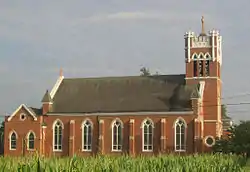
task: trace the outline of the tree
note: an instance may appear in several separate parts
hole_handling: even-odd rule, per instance
[[[243,154],[247,156],[248,157],[250,157],[250,121],[241,121],[240,124],[236,125],[233,126],[229,128],[228,137],[226,138],[217,139],[215,145],[214,144],[213,149],[215,152],[232,153],[239,154]]]
[[[0,154],[4,153],[3,152],[4,144],[4,121],[2,121],[0,128]]]
[[[149,69],[145,67],[142,67],[140,70],[141,74],[139,75],[144,76],[150,76],[151,75]]]
[[[229,119],[230,118],[227,113],[227,109],[225,104],[222,104],[221,106],[221,110],[222,118],[226,118]]]
[[[151,75],[155,76],[160,75],[157,71],[155,74],[151,74],[150,70],[148,68],[144,67],[143,66],[140,70],[140,74],[141,72],[140,76],[153,76]]]

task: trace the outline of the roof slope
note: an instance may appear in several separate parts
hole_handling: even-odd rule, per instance
[[[160,111],[182,111],[191,110],[190,98],[193,92],[194,88],[185,85],[185,75],[159,75],[157,76],[147,76],[149,77],[141,76],[119,77],[89,78],[67,78],[63,80],[53,99],[53,107],[52,112],[57,113],[83,113],[106,112],[119,112]]]
[[[50,103],[51,101],[51,97],[47,89],[46,92],[44,96],[45,97],[43,97],[41,102],[44,103]]]

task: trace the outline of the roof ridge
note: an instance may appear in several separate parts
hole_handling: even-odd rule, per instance
[[[149,77],[147,78],[153,77],[168,76],[182,76],[186,74],[163,74],[159,75],[161,74],[157,75],[143,76],[137,75],[133,75],[117,76],[106,76],[100,77],[102,76],[98,77],[67,77],[63,78],[66,80],[81,79],[113,79],[128,78],[132,78],[145,77]]]

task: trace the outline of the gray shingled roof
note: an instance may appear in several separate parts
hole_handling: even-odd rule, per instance
[[[43,97],[41,102],[44,103],[48,103],[52,101],[50,100],[52,100],[50,95],[48,91],[49,90],[46,90],[45,95]]]
[[[41,115],[42,113],[42,108],[40,108],[28,107],[30,111],[37,115]]]
[[[62,82],[58,90],[53,99],[53,107],[52,112],[57,113],[83,113],[106,112],[119,112],[160,111],[186,111],[191,110],[190,98],[197,86],[189,86],[185,85],[185,75],[160,75],[156,76],[151,76],[147,77],[143,76],[117,77],[89,78],[65,78]]]

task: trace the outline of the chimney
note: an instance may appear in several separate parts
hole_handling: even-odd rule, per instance
[[[47,90],[41,102],[42,102],[42,114],[44,115],[48,113],[49,111],[50,113],[52,109],[52,105],[53,103],[51,97],[48,91],[49,90]]]

